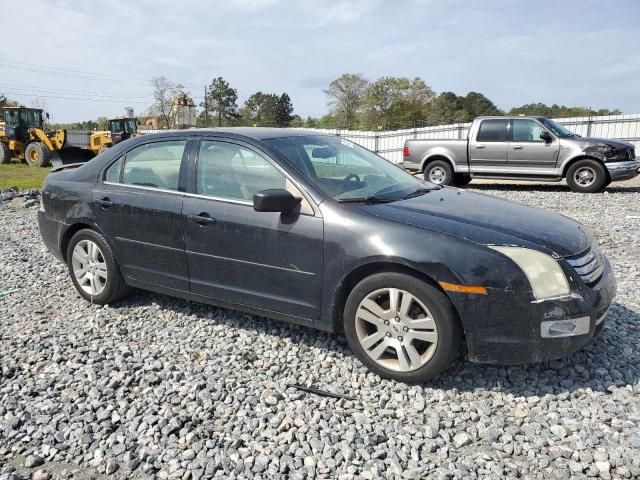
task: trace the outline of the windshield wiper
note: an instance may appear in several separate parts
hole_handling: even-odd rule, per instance
[[[343,199],[337,200],[341,203],[388,203],[412,198],[426,194],[433,190],[438,190],[443,187],[438,186],[432,187],[423,187],[415,190],[403,196],[381,196],[374,194],[364,197]]]
[[[384,197],[373,195],[365,197],[361,197],[342,199],[336,200],[340,203],[387,203],[400,200],[403,198],[401,197]]]
[[[433,190],[438,190],[442,188],[441,186],[435,186],[433,187],[423,187],[416,190],[402,197],[402,199],[407,199],[417,197],[423,195],[432,191]]]

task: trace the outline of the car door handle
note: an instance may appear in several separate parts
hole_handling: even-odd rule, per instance
[[[108,209],[115,204],[107,197],[104,198],[95,200],[95,203],[100,206],[104,209]]]
[[[486,147],[483,145],[476,145],[475,148],[478,149],[483,149]]]
[[[519,145],[514,145],[513,148],[515,150],[522,150],[523,148],[523,146]]]
[[[216,219],[211,217],[206,213],[201,213],[197,215],[192,214],[188,215],[187,214],[187,219],[190,221],[197,223],[202,226],[206,226],[212,224],[216,222]]]

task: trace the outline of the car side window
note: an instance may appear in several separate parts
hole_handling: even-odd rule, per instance
[[[527,119],[514,119],[512,122],[512,136],[514,142],[545,142],[540,138],[540,134],[545,130],[540,124],[533,120]]]
[[[481,142],[506,142],[508,139],[508,120],[496,119],[490,119],[488,120],[482,120],[477,134],[476,141]]]
[[[171,190],[177,190],[181,163],[187,140],[173,140],[156,142],[139,146],[127,152],[123,170],[122,183],[132,185]]]
[[[198,194],[222,198],[247,201],[252,201],[254,194],[265,189],[286,189],[286,177],[262,156],[253,151],[232,143],[217,141],[201,141],[196,170],[196,186]]]
[[[120,180],[120,175],[122,167],[123,161],[123,157],[120,157],[116,162],[109,166],[105,173],[104,177],[104,181],[112,183],[118,183]]]

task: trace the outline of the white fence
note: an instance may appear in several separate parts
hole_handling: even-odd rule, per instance
[[[402,150],[406,139],[466,139],[471,123],[456,124],[444,125],[392,131],[362,131],[331,129],[322,129],[300,128],[303,130],[312,132],[336,134],[377,153],[395,163],[402,161]],[[640,113],[631,115],[621,115],[590,117],[582,117],[554,119],[559,123],[565,126],[575,133],[587,137],[597,137],[623,140],[635,144],[636,150],[640,150]],[[167,130],[142,130],[143,133],[157,133]]]
[[[406,139],[466,139],[471,123],[456,124],[391,131],[360,131],[329,129],[301,129],[315,132],[336,134],[377,153],[396,164],[402,160],[402,150]],[[622,115],[590,117],[563,118],[554,120],[581,136],[606,138],[623,140],[635,144],[636,150],[640,148],[640,114]]]

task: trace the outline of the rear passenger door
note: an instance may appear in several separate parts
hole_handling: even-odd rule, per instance
[[[485,119],[480,121],[475,137],[470,139],[469,144],[469,159],[471,171],[475,173],[490,172],[495,172],[506,167],[508,156],[508,145],[509,147],[508,135],[509,123],[507,119]]]
[[[187,154],[188,139],[168,139],[135,146],[109,166],[104,172],[102,181],[96,184],[92,193],[93,213],[95,220],[113,247],[122,272],[129,280],[143,284],[162,286],[171,290],[189,291],[189,284],[182,228],[182,207],[184,196],[182,185],[186,182],[186,173],[182,166]]]

